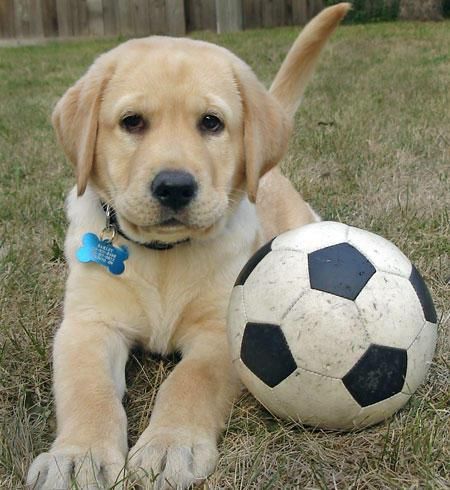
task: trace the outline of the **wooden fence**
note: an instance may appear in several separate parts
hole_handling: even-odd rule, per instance
[[[222,32],[233,30],[299,24],[303,24],[324,7],[324,0],[0,0],[0,38],[41,38],[98,36],[122,36],[129,37],[156,34],[183,35],[187,32],[197,30],[210,30]]]

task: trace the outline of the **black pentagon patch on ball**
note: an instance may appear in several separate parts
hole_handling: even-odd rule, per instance
[[[255,253],[248,261],[239,274],[234,286],[243,285],[250,275],[251,273],[261,261],[271,250],[271,246],[274,239],[263,246],[257,251]]]
[[[355,300],[358,295],[363,288],[376,271],[373,265],[354,247],[347,243],[341,243],[318,250],[308,254],[308,262],[310,282],[311,288],[351,300]]]
[[[372,344],[364,354],[348,373],[342,379],[343,383],[354,399],[363,407],[371,405],[386,399],[400,392],[403,387],[407,369],[407,350],[396,348],[383,346]]]
[[[290,351],[289,347],[282,331],[278,325],[261,323],[248,322],[245,328],[241,345],[241,359],[248,369],[269,387],[274,387],[286,378],[297,369],[296,363]]]
[[[437,323],[437,316],[435,308],[432,299],[431,295],[427,286],[422,277],[414,265],[412,265],[412,271],[409,279],[415,291],[422,306],[423,311],[425,319],[429,322],[433,323]]]

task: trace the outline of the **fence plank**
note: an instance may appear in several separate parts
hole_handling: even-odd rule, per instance
[[[29,13],[27,4],[27,0],[15,0],[14,5],[14,21],[16,36],[17,38],[27,37],[29,29],[28,22],[29,24]]]
[[[242,0],[215,0],[216,7],[217,27],[217,32],[219,33],[239,31],[243,29],[243,21]]]
[[[43,13],[42,4],[41,0],[29,0],[30,4],[30,35],[36,38],[40,38],[44,37],[44,32]]]
[[[150,31],[149,8],[148,2],[145,0],[131,0],[131,13],[134,30],[133,34],[137,36],[145,36],[149,35]]]
[[[261,27],[262,21],[262,4],[261,0],[243,0],[243,20],[244,28],[247,29],[257,28]]]
[[[72,23],[70,15],[71,9],[71,4],[70,0],[59,0],[56,2],[57,12],[58,32],[60,37],[67,37],[73,35]]]
[[[194,27],[194,6],[192,1],[187,0],[184,2],[185,10],[186,29],[188,32],[196,29],[192,28]]]
[[[195,4],[196,8],[196,16],[198,20],[197,29],[204,30],[209,30],[216,31],[216,13],[215,2],[211,0],[191,0],[191,2]]]
[[[44,37],[53,37],[57,36],[58,32],[58,26],[56,4],[56,0],[41,0],[43,31]]]
[[[273,0],[263,0],[262,5],[262,27],[273,27]]]
[[[217,24],[216,17],[216,9],[215,2],[210,0],[201,0],[201,9],[202,7],[201,13],[203,28],[207,30],[216,31]]]
[[[173,36],[184,36],[186,33],[186,26],[185,9],[184,0],[165,0],[165,10],[166,20],[168,31],[167,33]]]
[[[285,12],[284,21],[283,25],[287,26],[293,24],[293,0],[285,0]]]
[[[203,26],[202,19],[202,7],[201,0],[199,1],[191,0],[191,2],[190,2],[193,7],[193,13],[192,17],[193,23],[193,30],[200,30],[204,28]]]
[[[293,0],[293,6],[292,4],[293,14],[293,23],[297,25],[305,25],[308,20],[308,9],[307,0]]]
[[[38,14],[41,6],[37,4],[37,0],[15,0],[14,11],[14,20],[16,36],[19,37],[38,37],[43,35],[42,16]]]
[[[93,36],[103,36],[104,34],[103,9],[102,0],[87,0],[87,10],[88,24],[89,34]]]
[[[128,0],[116,0],[117,4],[118,17],[119,21],[119,33],[124,36],[129,36],[134,34],[133,20],[132,17],[131,6]]]
[[[15,25],[14,4],[13,0],[4,0],[0,2],[0,37],[5,38],[14,38],[16,34],[15,33]]]
[[[117,36],[120,32],[118,4],[115,0],[103,0],[103,16],[104,36]]]
[[[326,5],[323,0],[93,0],[0,0],[0,37],[63,37],[92,35],[97,36],[144,36],[154,33],[161,34],[184,35],[187,31],[207,29],[222,32],[248,28],[269,27],[281,25],[304,24]]]
[[[312,18],[316,15],[323,9],[324,5],[324,1],[322,0],[309,0],[308,3],[309,3],[308,12],[308,20]]]
[[[165,8],[165,0],[149,0],[149,25],[150,29],[149,33],[154,34],[167,34],[167,26]]]
[[[87,0],[69,0],[69,10],[68,14],[73,36],[85,36],[89,35],[88,9]]]
[[[192,31],[197,30],[216,30],[216,18],[215,1],[211,0],[187,0],[188,12],[187,11],[188,30]]]
[[[14,16],[15,32],[17,37],[43,37],[44,33],[42,15],[42,10],[40,0],[15,0],[14,9]]]
[[[280,26],[285,25],[285,0],[273,0],[272,13],[273,18],[272,23],[272,25],[276,26]]]

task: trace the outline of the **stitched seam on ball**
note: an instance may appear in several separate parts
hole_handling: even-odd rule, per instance
[[[405,276],[400,274],[401,273],[397,273],[382,269],[377,266],[376,268],[376,272],[384,273],[385,274],[390,275],[404,279],[408,281],[409,281],[409,276]]]
[[[417,340],[420,335],[426,326],[427,325],[427,321],[424,321],[424,323],[422,327],[417,334],[414,339],[413,339],[411,343],[405,350],[409,350],[412,346]]]
[[[361,322],[364,329],[364,331],[366,335],[366,340],[370,343],[368,344],[372,343],[372,340],[370,335],[367,329],[367,325],[366,320],[365,320],[361,310],[360,309],[356,301],[354,301],[354,304],[358,312],[359,318]]]
[[[245,307],[244,287],[245,286],[235,286],[241,289],[241,300],[245,322],[246,325],[248,321],[247,313]],[[232,359],[232,362],[234,365],[235,361],[239,361],[241,360],[240,355],[240,349],[239,352],[239,357]],[[242,343],[243,333],[244,330],[242,328],[242,334],[240,340],[240,344]],[[245,324],[244,326],[245,329]]]
[[[342,381],[342,377],[336,377],[322,374],[307,368],[302,367],[297,365],[297,369],[301,370],[308,373],[321,377],[329,379],[333,379],[335,380]],[[295,372],[291,374],[291,376],[294,375],[295,377]]]
[[[357,249],[372,265],[376,270],[376,272],[382,272],[387,274],[391,274],[398,277],[409,280],[409,275],[410,277],[411,272],[406,276],[402,275],[402,274],[389,271],[375,265],[366,255],[365,251],[361,250],[358,245],[354,243],[350,238],[349,240],[350,229],[353,228],[357,229],[359,228],[349,226],[348,231],[346,237],[347,242]],[[411,269],[412,271],[412,264],[410,260]],[[409,260],[406,256],[405,259]],[[395,244],[392,245],[396,246]],[[400,251],[402,254],[401,250]]]
[[[295,422],[295,419],[288,415],[288,411],[284,403],[279,398],[277,394],[272,388],[272,394],[278,403],[282,408],[283,412],[285,412],[286,416],[292,421]]]
[[[241,298],[243,309],[243,311],[246,323],[248,322],[248,317],[246,309],[245,298],[244,290],[244,286],[242,286]]]
[[[283,249],[278,249],[272,250],[271,254],[272,253],[277,253],[290,252],[305,253],[309,253],[301,249],[285,248],[281,248]]]
[[[376,272],[381,272],[387,274],[388,274],[399,277],[404,279],[409,280],[409,276],[411,275],[411,270],[407,276],[394,272],[390,271],[378,266],[379,265],[375,265],[371,259],[367,257],[366,252],[359,247],[359,244],[355,243],[350,239],[349,240],[348,235],[346,238],[347,242],[357,250],[369,261],[371,265],[375,268]],[[410,261],[411,268],[412,270],[412,264]]]
[[[410,398],[414,395],[417,390],[417,389],[413,392],[407,392],[403,391],[403,390],[399,392],[399,393],[409,397]],[[425,381],[426,380],[424,380],[421,384]],[[405,404],[407,400],[408,401],[407,399],[405,402]]]
[[[285,319],[290,312],[296,305],[300,300],[307,292],[308,291],[304,291],[294,300],[283,315],[281,316],[280,323],[285,320]]]

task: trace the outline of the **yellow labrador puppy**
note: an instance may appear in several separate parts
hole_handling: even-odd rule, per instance
[[[54,384],[58,428],[56,440],[49,451],[37,457],[29,470],[28,484],[35,488],[66,489],[76,480],[80,488],[103,488],[119,482],[124,465],[145,488],[184,488],[205,478],[214,469],[218,455],[216,444],[240,385],[233,372],[227,347],[225,319],[229,295],[238,272],[256,248],[277,233],[319,219],[274,166],[282,159],[287,146],[293,117],[321,49],[350,6],[344,3],[325,10],[303,30],[280,70],[269,94],[244,62],[225,49],[200,41],[154,37],[129,41],[99,57],[82,78],[66,92],[55,108],[52,120],[62,147],[76,169],[77,186],[68,197],[67,211],[70,224],[65,245],[70,271],[67,283],[63,321],[54,341]],[[136,344],[163,355],[178,350],[183,358],[160,388],[148,426],[129,453],[127,443],[127,422],[122,402],[125,386],[124,371],[129,349]]]

